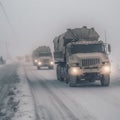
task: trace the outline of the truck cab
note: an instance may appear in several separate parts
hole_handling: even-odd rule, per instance
[[[54,56],[55,62],[57,65],[56,74],[57,72],[57,79],[61,81],[65,81],[67,83],[71,86],[76,86],[74,85],[80,84],[86,82],[95,82],[96,80],[100,80],[102,86],[109,86],[110,80],[111,66],[109,58],[109,55],[111,51],[111,48],[109,44],[105,43],[101,40],[99,40],[99,35],[95,30],[94,28],[88,28],[85,26],[84,26],[81,28],[67,29],[67,31],[54,38],[53,42],[54,44]]]
[[[43,67],[48,67],[50,69],[54,69],[54,65],[53,58],[51,50],[49,46],[39,46],[39,47],[35,49],[32,53],[33,65],[34,63],[35,67],[36,65],[38,70],[42,68]]]
[[[54,64],[52,54],[51,52],[40,52],[39,54],[39,58],[36,60],[38,61],[37,64],[37,69],[40,69],[42,67],[48,67],[49,69],[53,69],[54,68]]]
[[[101,80],[101,85],[106,86],[108,86],[110,81],[110,77],[111,67],[108,55],[111,51],[110,45],[108,44],[103,43],[103,41],[81,41],[77,42],[74,42],[67,45],[66,60],[69,69],[68,72],[69,76],[75,79],[76,77],[76,80],[79,79],[79,82],[85,81],[94,82],[96,80]]]

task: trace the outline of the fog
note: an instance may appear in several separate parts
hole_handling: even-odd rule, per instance
[[[111,43],[112,49],[112,56],[113,56],[118,59],[120,58],[119,50],[120,42],[120,9],[119,4],[120,6],[120,1],[118,0],[0,0],[2,5],[4,6],[4,11],[1,5],[0,6],[0,55],[7,56],[9,56],[8,55],[13,57],[21,55],[30,54],[33,49],[38,46],[43,45],[48,45],[53,49],[53,42],[54,37],[66,31],[67,28],[73,28],[85,26],[85,25],[89,27],[94,27],[100,35],[101,37],[100,39],[104,40],[105,38],[105,32],[107,37],[107,42]],[[5,14],[6,11],[7,17]]]

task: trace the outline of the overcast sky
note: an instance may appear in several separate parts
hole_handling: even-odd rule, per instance
[[[8,17],[9,21],[9,23],[5,15],[1,6],[0,7],[0,55],[6,55],[6,48],[5,44],[7,43],[9,53],[13,56],[16,56],[28,54],[32,51],[32,49],[40,45],[49,45],[52,49],[53,45],[53,41],[54,37],[66,31],[67,28],[78,28],[83,26],[94,27],[100,35],[102,40],[104,40],[104,35],[106,31],[107,36],[107,40],[110,44],[111,42],[112,50],[112,56],[114,56],[120,58],[120,55],[118,51],[120,51],[120,0],[0,0],[4,7]]]

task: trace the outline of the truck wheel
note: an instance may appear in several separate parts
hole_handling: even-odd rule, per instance
[[[103,77],[101,79],[101,85],[104,86],[109,86],[110,82],[110,75],[103,75]]]
[[[63,74],[63,67],[62,66],[58,66],[60,67],[59,70],[59,75],[60,81],[64,81],[64,78],[62,72]]]
[[[57,80],[62,81],[63,81],[62,77],[61,76],[61,66],[59,64],[57,67]]]
[[[69,79],[68,67],[65,71],[65,76],[64,80],[67,85],[69,82],[70,77]]]
[[[37,65],[37,69],[40,70],[40,67],[38,66]]]
[[[61,81],[60,72],[60,66],[58,64],[57,69],[56,73],[57,71],[57,80]]]
[[[64,80],[67,85],[69,82],[69,76],[70,75],[66,74],[65,80]]]
[[[76,87],[76,84],[77,78],[78,77],[69,75],[69,86],[72,87]]]
[[[56,72],[57,76],[57,80],[59,80],[59,66],[57,64]]]

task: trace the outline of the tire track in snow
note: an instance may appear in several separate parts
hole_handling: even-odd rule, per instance
[[[34,79],[38,81],[39,81],[40,87],[42,87],[46,93],[50,95],[51,99],[50,99],[52,104],[59,113],[61,117],[61,119],[59,120],[63,119],[61,120],[95,120],[94,116],[91,116],[88,112],[88,111],[85,113],[83,114],[84,111],[85,112],[85,110],[82,111],[82,109],[81,109],[82,113],[80,113],[78,114],[82,114],[78,117],[80,118],[78,119],[74,114],[65,104],[51,89],[47,83],[46,85],[46,81],[47,81],[42,75],[42,79],[40,79],[34,74],[32,70],[28,71],[31,72],[32,76],[34,76]],[[39,111],[37,108],[37,112],[38,112],[42,113],[37,116],[43,116],[41,119],[40,117],[37,119],[50,120],[54,120],[52,119],[54,118],[50,119],[51,117],[51,113],[48,112],[51,112],[47,110],[48,109],[42,106],[40,106]],[[33,88],[32,83],[30,83],[32,80],[28,78],[28,75],[27,78],[33,90]],[[44,117],[47,112],[47,114],[49,113],[49,115],[47,115],[45,116],[49,116],[49,118],[46,118]],[[32,91],[35,92],[35,90]],[[44,79],[46,80],[43,80]]]
[[[43,105],[37,105],[36,101],[37,102],[39,102],[39,97],[40,99],[39,93],[40,92],[36,90],[34,85],[29,78],[27,79],[30,86],[30,87],[34,101],[35,107],[36,117],[37,119],[35,120],[54,120],[51,115],[49,110],[47,109],[48,108]]]
[[[39,95],[38,97],[39,93],[38,92],[40,91],[36,91],[34,84],[32,83],[32,79],[29,78],[27,74],[27,72],[25,66],[24,67],[25,76],[27,80],[30,87],[30,88],[33,98],[35,108],[36,120],[54,120],[51,115],[49,110],[46,108],[44,108],[46,107],[41,105],[41,106],[36,105],[38,104],[37,103],[39,100]]]
[[[56,96],[57,95],[53,93],[48,87],[43,80],[39,80],[40,83],[51,96],[55,102],[60,106],[58,107],[61,107],[64,112],[65,113],[66,113],[65,119],[63,120],[66,120],[66,117],[70,119],[68,120],[79,120],[79,119],[75,117],[75,116],[65,104]],[[54,103],[54,105],[55,105],[55,104]]]
[[[64,120],[68,120],[66,119],[71,120],[80,120],[77,118],[76,117],[66,105],[53,93],[45,83],[44,81],[37,78],[36,77],[32,72],[33,71],[30,71],[31,73],[34,77],[36,79],[39,81],[40,87],[42,87],[47,94],[49,94],[49,96],[50,96],[52,100],[54,100],[55,103],[52,104],[56,107],[59,112],[61,116],[61,119]],[[43,107],[40,106],[38,110],[38,107],[39,106],[35,105],[37,108],[36,107],[36,112],[37,120],[40,119],[38,120],[53,120],[53,118],[51,119],[52,115],[51,117],[51,114],[49,114],[48,110]],[[33,94],[36,94],[34,93],[35,91],[35,90],[33,86],[33,83],[30,81],[32,81],[27,75],[26,69],[25,71],[26,75],[26,79],[27,79],[29,83]],[[48,115],[44,116],[46,113],[46,112],[43,111],[47,111],[47,114]],[[40,112],[41,114],[38,113]],[[43,117],[41,118],[42,115]],[[47,118],[45,117],[48,116]],[[56,105],[54,104],[56,103]]]
[[[35,108],[35,112],[36,120],[40,120],[40,118],[37,112],[37,105],[35,101],[34,94],[33,95],[34,91],[33,93],[34,90],[32,86],[31,85],[29,78],[28,78],[26,69],[24,65],[23,65],[25,77],[28,82],[32,96],[33,96],[33,100]]]
[[[79,108],[78,105],[70,96],[68,96],[65,92],[64,94],[63,88],[62,90],[60,86],[57,85],[59,84],[55,84],[56,82],[55,83],[47,82],[51,80],[46,79],[43,75],[42,75],[39,77],[42,77],[43,80],[41,81],[45,83],[47,87],[49,87],[50,90],[49,91],[53,92],[53,93],[56,97],[57,96],[57,98],[61,100],[63,104],[63,101],[58,97],[55,92],[54,93],[53,91],[50,87],[54,88],[54,91],[55,91],[58,93],[59,93],[59,94],[62,98],[63,99],[65,100],[68,105],[69,103],[69,107],[71,107],[73,109],[75,109],[70,112],[74,112],[73,111],[75,112],[77,107],[77,115],[79,115],[80,120],[96,120],[97,118],[85,108],[83,108],[83,106],[79,104]],[[72,90],[72,88],[71,88],[67,86],[66,85],[67,84],[62,84],[60,85],[65,85],[65,87],[68,87],[68,89]],[[68,108],[67,105],[66,107]],[[58,82],[60,81],[56,81]],[[37,77],[37,74],[36,75]]]

